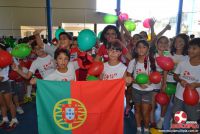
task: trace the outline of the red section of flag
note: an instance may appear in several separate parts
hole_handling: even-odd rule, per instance
[[[87,110],[87,118],[83,125],[78,128],[73,130],[72,133],[75,134],[122,134],[123,132],[123,124],[124,102],[124,96],[125,84],[124,80],[120,79],[116,80],[102,81],[84,82],[84,81],[71,82],[71,97],[80,101],[84,104]]]

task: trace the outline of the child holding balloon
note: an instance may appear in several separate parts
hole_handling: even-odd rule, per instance
[[[44,50],[39,47],[36,43],[37,42],[33,42],[31,45],[33,50],[36,54],[38,56],[36,60],[33,61],[29,70],[27,73],[24,73],[18,66],[14,65],[12,66],[13,70],[20,74],[20,75],[26,79],[30,79],[32,75],[36,72],[37,69],[42,76],[42,78],[44,78],[49,74],[55,70],[55,64],[53,58],[49,55],[44,52]]]
[[[135,105],[135,115],[137,126],[137,133],[141,133],[141,121],[144,121],[144,131],[145,133],[149,133],[150,114],[151,112],[152,96],[153,86],[146,81],[138,81],[137,83],[135,81],[132,85],[132,93],[133,101]],[[150,74],[151,71],[155,71],[156,69],[154,56],[149,53],[149,49],[150,47],[147,41],[145,40],[139,40],[136,44],[136,48],[134,49],[133,60],[131,60],[128,66],[127,73],[128,71],[128,76],[134,75],[133,76],[137,81],[137,75],[142,74],[146,75]],[[139,83],[143,83],[144,84],[138,84]],[[148,75],[147,78],[148,80]]]
[[[175,71],[174,78],[178,83],[177,85],[177,89],[175,95],[173,110],[173,114],[174,114],[178,111],[182,111],[186,112],[187,116],[187,120],[192,121],[196,121],[200,119],[200,110],[199,112],[200,106],[200,102],[199,98],[200,92],[200,38],[193,38],[189,43],[189,50],[188,48],[189,59],[179,63]],[[189,92],[185,90],[190,90]]]
[[[18,121],[16,117],[16,109],[14,104],[12,100],[11,85],[11,84],[8,77],[9,70],[9,66],[2,68],[0,68],[0,105],[2,117],[3,118],[1,122],[0,123],[0,128],[5,128],[3,129],[9,130],[13,129],[17,126],[18,122]],[[11,119],[10,124],[7,115],[7,111],[8,107],[11,113],[12,121]],[[0,45],[0,50],[5,49],[4,46]]]
[[[160,83],[154,84],[153,83],[154,88],[152,104],[151,119],[151,125],[152,127],[156,127],[155,114],[156,108],[155,110],[156,104],[155,99],[156,93],[161,92],[159,91],[164,92],[164,91],[166,87],[166,81],[167,75],[167,71],[165,71],[158,66],[157,61],[156,64],[156,69],[161,75],[162,73],[162,81]],[[156,58],[160,56],[164,56],[164,51],[168,51],[169,49],[169,40],[166,36],[162,36],[158,38],[156,43],[155,48],[153,46],[150,51],[152,51],[152,53],[155,53],[154,56]],[[163,111],[162,109],[161,111],[161,117],[160,121],[163,121],[164,120],[163,116],[164,117],[162,110]]]
[[[167,78],[166,80],[167,84],[165,84],[165,88],[166,88],[170,85],[172,85],[176,86],[177,84],[173,77],[174,71],[176,68],[177,64],[188,59],[187,53],[188,49],[188,36],[185,34],[180,34],[178,35],[177,35],[172,43],[171,50],[170,49],[170,54],[168,54],[165,56],[171,57],[175,64],[174,70],[166,72],[165,70],[164,73],[165,76],[167,72]],[[164,105],[166,106],[162,106],[161,112],[161,116],[160,121],[159,121],[157,126],[160,128],[162,128],[163,124],[164,121],[167,125],[165,126],[164,124],[164,129],[169,129],[170,125],[169,127],[171,117],[166,117],[165,116],[165,115],[168,109],[169,110],[171,109],[167,106],[169,105]],[[172,100],[173,98],[173,94],[168,94],[171,95]],[[170,113],[173,111],[168,111]],[[166,89],[165,91],[167,92]],[[165,117],[165,119],[163,118]],[[164,90],[164,87],[163,88]]]

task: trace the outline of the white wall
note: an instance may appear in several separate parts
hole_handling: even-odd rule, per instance
[[[20,26],[46,26],[46,8],[45,10],[46,4],[46,0],[0,0],[0,36],[6,35],[7,36],[11,35],[15,36],[19,36],[21,35],[20,30]],[[95,12],[96,4],[96,0],[52,0],[52,18],[53,26],[56,26],[61,25],[62,22],[69,23],[101,23],[102,21],[102,15],[99,14]]]

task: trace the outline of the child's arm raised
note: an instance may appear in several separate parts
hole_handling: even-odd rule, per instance
[[[40,29],[35,31],[34,30],[33,34],[35,37],[37,45],[41,48],[44,48],[44,45],[42,40],[40,36],[40,33],[44,30]]]

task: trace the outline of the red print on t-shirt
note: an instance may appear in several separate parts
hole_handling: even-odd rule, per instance
[[[68,81],[67,78],[63,78],[62,81]]]
[[[184,71],[184,76],[189,76],[191,74],[187,71]]]
[[[142,72],[142,69],[136,69],[136,74],[138,74]]]
[[[52,61],[51,61],[47,64],[43,65],[44,70],[48,70],[50,66],[51,68],[52,64]]]
[[[117,75],[117,73],[113,73],[115,74],[104,74],[103,79],[105,80],[114,79]]]

